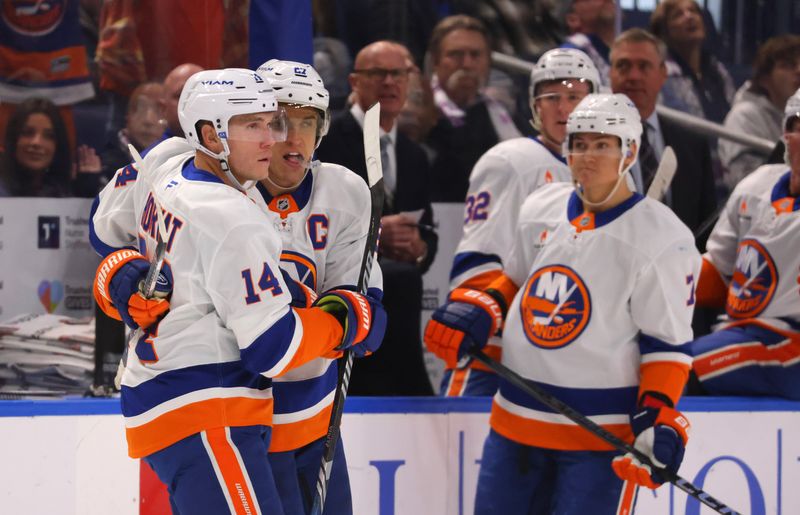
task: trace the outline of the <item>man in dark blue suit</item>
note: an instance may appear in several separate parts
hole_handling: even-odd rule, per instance
[[[355,362],[350,385],[351,395],[432,395],[433,391],[423,362],[420,335],[420,319],[422,292],[422,275],[429,267],[435,255],[438,238],[433,229],[432,211],[429,199],[429,165],[423,149],[397,130],[396,120],[406,100],[409,75],[414,67],[408,50],[397,42],[379,41],[364,47],[356,56],[354,69],[349,78],[355,100],[351,108],[333,120],[328,134],[318,149],[316,157],[322,161],[340,164],[366,178],[362,129],[365,111],[375,102],[381,102],[381,155],[384,174],[385,198],[378,259],[383,272],[385,295],[383,301],[388,317],[387,331],[382,347],[373,356]]]

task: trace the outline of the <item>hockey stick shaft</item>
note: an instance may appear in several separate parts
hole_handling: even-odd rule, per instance
[[[380,155],[378,119],[381,105],[376,104],[367,111],[364,124],[364,139],[365,157],[371,201],[371,212],[368,231],[361,263],[357,285],[358,293],[367,294],[369,279],[376,253],[380,227],[380,219],[383,207],[384,191]],[[341,420],[350,380],[354,358],[353,352],[346,350],[339,362],[339,377],[333,403],[331,417],[325,441],[322,459],[317,481],[315,497],[311,512],[312,515],[321,515],[327,494],[327,490],[340,433]]]
[[[658,167],[648,190],[645,196],[658,200],[662,200],[674,177],[677,167],[677,158],[672,148],[668,145],[662,153]]]
[[[646,464],[662,478],[672,483],[681,490],[721,514],[739,515],[739,513],[713,497],[677,474],[656,466],[652,462],[645,454],[619,438],[535,384],[527,380],[512,370],[488,356],[479,349],[471,349],[470,355],[496,372],[499,376],[524,392],[577,424],[622,452],[634,455],[642,464]]]

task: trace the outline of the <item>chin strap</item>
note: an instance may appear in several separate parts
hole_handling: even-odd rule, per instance
[[[617,191],[624,180],[626,172],[628,171],[633,164],[633,162],[627,167],[623,167],[624,163],[624,159],[621,159],[619,164],[618,177],[614,187],[608,195],[600,202],[594,202],[590,201],[583,195],[582,190],[583,192],[582,186],[577,182],[579,181],[573,179],[573,185],[576,193],[583,203],[591,207],[600,207],[610,200]]]
[[[255,185],[256,181],[247,181],[243,184],[235,177],[229,167],[226,159],[222,158],[223,159],[219,159],[221,166],[223,172],[233,187],[244,193]]]

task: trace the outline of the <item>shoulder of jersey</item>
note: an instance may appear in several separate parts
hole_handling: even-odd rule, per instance
[[[731,196],[744,194],[753,195],[769,194],[772,190],[777,180],[789,170],[789,166],[785,164],[782,163],[778,164],[767,164],[761,166],[743,178],[736,186]]]
[[[476,164],[475,169],[477,173],[483,168],[492,168],[491,162],[495,160],[504,160],[516,173],[528,173],[533,168],[551,168],[555,166],[566,167],[564,163],[558,160],[541,144],[528,137],[521,137],[502,141],[487,151]],[[496,170],[492,169],[492,173]]]
[[[349,212],[356,215],[363,213],[370,202],[369,188],[364,179],[354,172],[347,168],[337,164],[321,162],[311,168],[314,175],[314,206],[324,208],[328,210]]]
[[[525,199],[520,209],[519,222],[556,221],[562,219],[566,222],[567,205],[569,197],[574,190],[573,184],[562,182],[553,182],[555,183],[546,184],[533,192]]]
[[[634,242],[641,247],[650,246],[653,254],[658,254],[665,248],[680,240],[689,240],[694,246],[694,237],[691,231],[668,206],[657,200],[646,197],[633,207],[630,220],[634,228]]]

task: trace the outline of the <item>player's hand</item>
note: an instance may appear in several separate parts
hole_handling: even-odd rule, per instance
[[[363,295],[347,289],[332,289],[321,295],[313,305],[335,316],[343,326],[343,340],[336,350],[351,350],[356,357],[364,357],[376,351],[382,343],[386,327],[387,318],[386,313],[380,301],[368,295]]]
[[[443,360],[448,368],[455,368],[471,348],[484,348],[490,336],[494,335],[502,325],[503,316],[502,309],[494,298],[482,291],[465,288],[456,288],[449,296],[447,302],[435,310],[425,329],[424,340],[428,349]]]
[[[310,308],[318,298],[316,292],[304,284],[294,279],[285,271],[281,269],[283,277],[292,298],[290,305],[296,308]]]
[[[638,409],[631,417],[631,425],[636,438],[633,446],[647,456],[654,465],[676,474],[683,458],[690,425],[687,419],[679,412],[661,400],[644,393]],[[664,481],[657,472],[652,471],[649,465],[643,464],[629,453],[624,456],[617,456],[612,463],[612,467],[619,478],[656,490]]]
[[[94,296],[99,306],[108,316],[124,322],[133,329],[149,327],[168,311],[169,305],[167,298],[172,290],[172,279],[166,269],[159,275],[153,298],[145,298],[142,292],[150,264],[138,251],[123,249],[111,253],[103,260],[98,268],[94,282]]]

